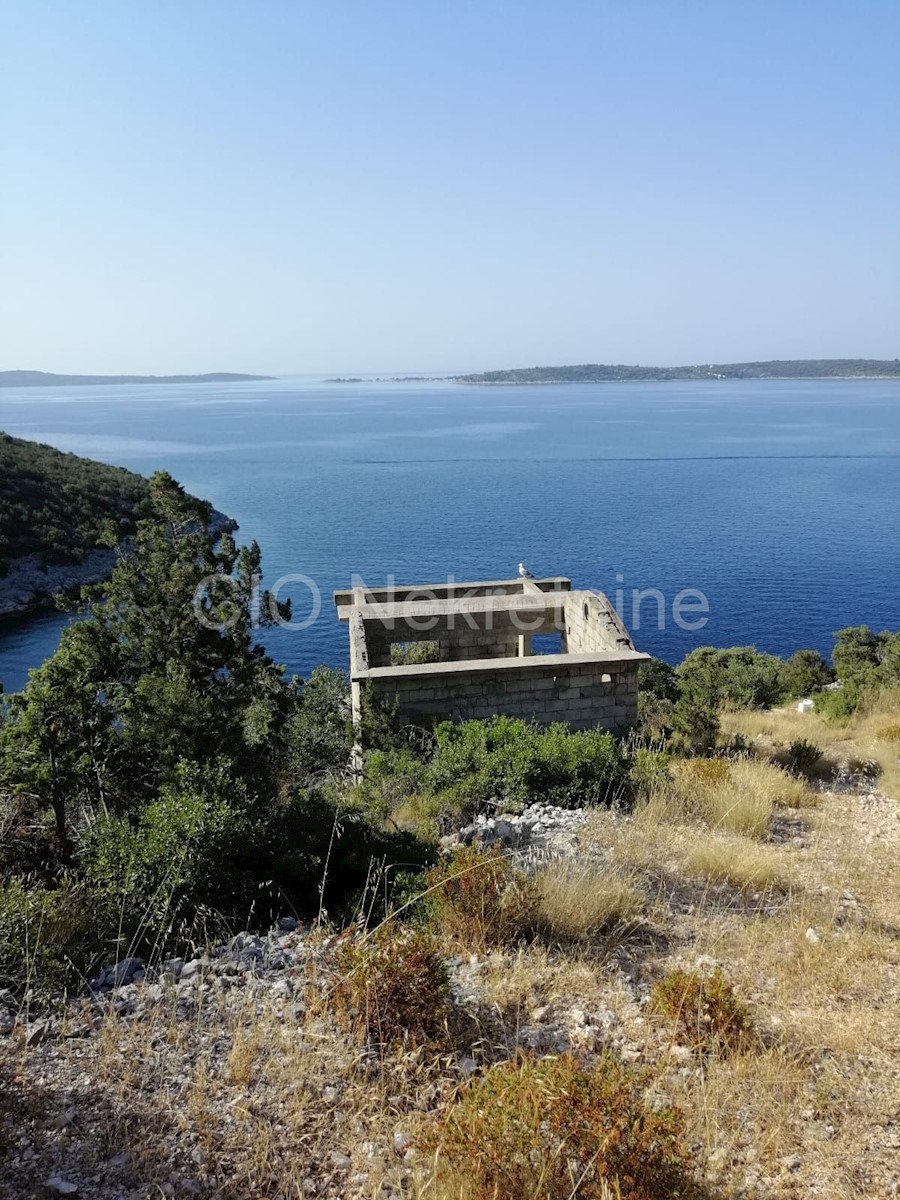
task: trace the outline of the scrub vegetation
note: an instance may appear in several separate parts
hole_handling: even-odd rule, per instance
[[[643,672],[639,726],[625,739],[496,717],[411,738],[383,712],[369,713],[360,779],[348,771],[353,746],[347,680],[332,670],[288,680],[252,635],[260,552],[206,532],[207,510],[163,473],[148,483],[148,511],[108,585],[21,694],[4,698],[0,736],[0,1010],[14,1015],[0,1045],[0,1149],[16,1194],[37,1194],[62,1150],[105,1199],[118,1194],[109,1163],[126,1154],[131,1188],[172,1195],[175,1164],[197,1194],[237,1199],[307,1195],[445,1200],[889,1195],[895,1168],[900,901],[900,637],[860,627],[839,631],[831,663],[809,650],[782,660],[750,648],[698,649],[675,668],[653,661]],[[456,844],[459,828],[479,816],[520,813],[537,802],[563,808],[578,841],[519,856],[509,842]],[[94,1006],[84,983],[127,955],[139,955],[149,974]],[[175,956],[196,960],[190,979],[166,963]],[[41,1020],[65,1035],[45,1041]]]

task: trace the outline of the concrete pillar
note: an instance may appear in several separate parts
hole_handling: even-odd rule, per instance
[[[532,635],[529,631],[518,635],[518,657],[527,657],[532,655]]]

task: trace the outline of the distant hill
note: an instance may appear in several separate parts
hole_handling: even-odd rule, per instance
[[[212,373],[196,375],[147,376],[135,375],[108,376],[104,375],[72,375],[56,374],[37,371],[13,371],[0,371],[0,387],[144,384],[199,383],[214,383],[270,380],[272,376],[230,373]]]
[[[535,367],[493,371],[456,376],[454,381],[467,384],[535,384],[631,381],[656,381],[738,379],[900,378],[900,360],[833,359],[829,360],[778,360],[756,362],[669,367],[648,367],[625,365],[588,364],[552,367]]]

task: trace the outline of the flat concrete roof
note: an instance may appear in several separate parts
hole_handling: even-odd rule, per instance
[[[333,598],[341,619],[347,619],[340,609],[354,607],[365,609],[378,605],[412,603],[430,603],[454,601],[465,605],[483,597],[501,599],[527,595],[536,598],[541,593],[570,592],[572,583],[568,577],[550,577],[535,579],[517,577],[512,579],[470,582],[459,581],[378,588],[359,587],[334,591]],[[419,597],[413,601],[409,597]]]
[[[360,613],[364,621],[436,617],[470,613],[496,612],[541,613],[561,608],[570,592],[548,593],[522,593],[383,603],[371,603],[346,607],[342,612],[339,608],[339,619],[347,620],[354,609]]]

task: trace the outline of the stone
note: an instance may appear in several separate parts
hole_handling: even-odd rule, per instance
[[[500,840],[508,844],[514,844],[518,839],[518,827],[512,821],[502,818],[498,818],[494,823],[494,833]]]
[[[277,923],[278,929],[282,932],[290,933],[296,931],[298,924],[297,918],[287,915],[279,918]]]
[[[802,1165],[802,1160],[801,1156],[797,1154],[793,1154],[784,1157],[781,1161],[784,1168],[791,1172],[796,1172]]]
[[[128,957],[115,964],[106,971],[105,982],[112,986],[117,986],[131,982],[135,973],[144,969],[144,961],[138,957]]]
[[[73,1196],[78,1194],[79,1190],[79,1185],[71,1181],[67,1180],[60,1175],[55,1173],[48,1178],[45,1183],[45,1187],[54,1194],[64,1196]]]
[[[5,1008],[0,1010],[0,1036],[5,1036],[11,1033],[15,1027],[16,1023],[16,1018],[14,1013]]]
[[[810,927],[805,931],[805,938],[807,942],[813,945],[817,945],[821,943],[821,936],[814,928]]]
[[[352,1164],[351,1158],[347,1155],[338,1151],[332,1151],[329,1157],[332,1166],[339,1170],[349,1170]]]
[[[51,1023],[47,1020],[40,1020],[34,1022],[27,1026],[25,1040],[26,1046],[31,1047],[38,1045],[49,1040],[52,1035]]]

